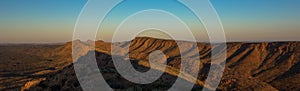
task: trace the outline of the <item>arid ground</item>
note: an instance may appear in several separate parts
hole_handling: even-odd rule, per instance
[[[231,43],[227,43],[226,56],[226,64],[223,76],[217,90],[260,91],[300,91],[300,42],[263,42],[251,43],[233,42]],[[149,54],[156,50],[160,50],[166,55],[167,63],[167,67],[165,71],[157,69],[165,73],[157,80],[150,84],[137,84],[124,79],[118,72],[113,64],[111,50],[111,43],[100,41],[95,41],[95,51],[90,47],[89,43],[80,41],[72,41],[75,43],[79,43],[79,46],[85,50],[80,50],[80,55],[74,64],[80,64],[89,60],[82,60],[86,55],[92,52],[96,52],[96,59],[100,70],[106,81],[113,89],[118,91],[129,90],[168,90],[177,79],[181,79],[187,81],[192,78],[186,77],[181,78],[177,76],[179,73],[181,61],[181,57],[186,57],[192,59],[200,58],[199,69],[200,70],[195,84],[193,90],[197,91],[203,89],[211,64],[212,49],[217,48],[205,43],[197,43],[197,46],[189,46],[190,42],[181,42],[186,44],[186,51],[181,54],[175,41],[145,37],[139,37],[129,42],[123,42],[117,43],[117,47],[122,48],[129,47],[129,54],[130,59],[124,59],[124,61],[130,61],[136,70],[143,72],[149,71]],[[81,91],[82,89],[74,71],[72,56],[72,42],[70,42],[63,44],[4,44],[0,45],[0,90],[18,91],[20,90],[39,91],[43,90],[50,91]],[[191,67],[196,64],[189,63]],[[195,53],[199,53],[199,56],[195,56]],[[86,73],[89,74],[94,73],[91,71]],[[81,67],[88,67],[88,65],[84,65]],[[194,52],[197,48],[198,52]]]

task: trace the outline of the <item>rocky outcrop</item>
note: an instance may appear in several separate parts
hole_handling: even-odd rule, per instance
[[[21,91],[29,90],[30,88],[35,86],[39,84],[40,84],[40,82],[45,80],[45,78],[39,78],[41,79],[37,79],[27,82],[21,89]]]

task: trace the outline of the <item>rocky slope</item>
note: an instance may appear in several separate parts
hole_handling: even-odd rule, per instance
[[[270,90],[274,91],[279,90],[300,91],[300,58],[300,42],[265,42],[263,43],[227,43],[227,53],[226,66],[218,90],[259,90]],[[78,47],[84,47],[83,50],[79,50],[81,54],[80,55],[77,63],[88,61],[79,59],[92,51],[96,51],[96,58],[100,70],[106,81],[113,89],[118,90],[167,90],[174,82],[177,78],[187,81],[192,78],[187,77],[179,78],[177,76],[179,72],[181,60],[181,56],[192,59],[196,58],[196,53],[200,53],[199,57],[201,60],[197,81],[195,84],[194,90],[201,90],[207,77],[211,62],[211,48],[217,48],[204,43],[197,43],[197,46],[191,46],[189,42],[181,42],[185,45],[183,54],[181,55],[178,47],[175,41],[158,39],[145,37],[139,37],[130,42],[114,43],[114,48],[129,48],[129,54],[120,52],[124,56],[128,55],[131,59],[124,59],[124,61],[130,61],[137,71],[147,71],[150,66],[148,61],[150,53],[156,50],[160,50],[166,55],[167,61],[167,67],[163,76],[158,80],[153,83],[144,85],[136,84],[128,81],[120,76],[116,70],[111,59],[111,43],[107,43],[102,41],[96,41],[96,50],[89,48],[89,43],[85,43],[78,41],[81,45]],[[55,73],[47,76],[45,80],[35,86],[32,87],[28,90],[82,90],[75,75],[73,66],[72,64]],[[71,42],[57,48],[56,47],[57,53],[66,60],[71,60]],[[187,63],[191,66],[196,65],[192,63]],[[82,67],[89,67],[88,64]],[[158,69],[157,69],[159,71],[163,71]]]
[[[58,49],[63,45],[59,44],[8,44],[6,45],[0,45],[0,90],[21,90],[21,87],[25,85],[27,82],[45,78],[48,74],[55,73],[56,73],[56,71],[60,70],[66,66],[69,65],[72,60],[65,60],[65,58],[64,57],[60,57],[60,55],[56,54],[56,50],[60,50]]]

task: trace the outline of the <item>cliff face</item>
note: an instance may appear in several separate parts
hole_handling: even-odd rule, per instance
[[[227,43],[227,54],[226,65],[221,82],[217,90],[285,90],[300,91],[300,61],[300,42],[271,42],[269,43]],[[130,61],[135,68],[136,69],[143,72],[148,70],[150,66],[148,61],[150,53],[156,50],[160,50],[166,55],[167,61],[167,67],[163,76],[158,80],[153,83],[145,85],[136,84],[128,81],[120,76],[116,70],[111,59],[111,43],[106,43],[102,41],[96,41],[96,50],[88,50],[91,51],[96,51],[96,57],[99,68],[107,83],[116,90],[136,89],[137,90],[141,89],[148,90],[152,89],[167,90],[174,82],[177,78],[181,62],[181,56],[189,58],[193,60],[198,52],[200,60],[201,59],[198,77],[194,90],[198,90],[202,88],[206,79],[210,67],[211,55],[211,49],[216,47],[212,47],[208,44],[198,43],[195,47],[189,42],[181,42],[185,47],[183,54],[181,54],[175,41],[150,38],[137,38],[130,42],[114,43],[113,47],[122,49],[128,47],[130,54],[122,53],[121,58],[125,55],[129,55],[130,59],[124,59],[124,61]],[[74,72],[73,65],[70,65],[57,73],[47,77],[47,79],[36,86],[31,88],[30,90],[39,90],[43,89],[54,90],[82,90],[78,82]],[[79,58],[77,63],[88,61],[79,59],[85,56],[84,54]],[[178,78],[187,81],[192,78],[186,77]],[[187,63],[191,66],[196,65],[192,63]],[[86,51],[82,54],[90,53]],[[159,71],[163,71],[158,69],[157,69]],[[65,47],[64,49],[69,47]],[[71,49],[67,49],[66,51]]]

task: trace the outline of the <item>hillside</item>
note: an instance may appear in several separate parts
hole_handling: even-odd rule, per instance
[[[279,90],[300,91],[300,58],[300,42],[286,42],[242,43],[235,42],[237,43],[227,43],[227,57],[225,70],[220,84],[218,90],[270,90],[274,91]],[[195,53],[200,53],[199,57],[201,60],[197,81],[194,90],[200,90],[204,86],[210,66],[211,62],[211,49],[216,47],[212,47],[208,44],[202,43],[197,43],[197,46],[190,46],[190,42],[181,41],[186,47],[184,54],[180,55],[179,49],[174,40],[166,40],[144,37],[139,37],[130,42],[114,43],[114,48],[124,48],[129,47],[130,59],[124,59],[124,61],[129,60],[136,69],[143,72],[148,70],[150,66],[148,61],[150,53],[156,50],[162,51],[166,56],[168,64],[167,63],[167,68],[163,76],[158,80],[153,83],[144,85],[136,84],[128,81],[120,76],[113,65],[111,58],[111,43],[107,43],[102,41],[96,41],[96,50],[92,50],[87,43],[76,41],[85,50],[77,50],[81,52],[76,63],[85,62],[89,60],[80,60],[92,51],[96,51],[96,57],[99,68],[105,79],[113,89],[118,90],[132,89],[133,90],[150,90],[154,88],[158,90],[167,90],[174,82],[177,79],[178,71],[180,67],[181,56],[186,57],[191,59],[195,59]],[[58,66],[62,68],[51,74],[46,74],[41,78],[46,78],[40,83],[38,82],[36,86],[29,86],[31,90],[35,90],[37,91],[42,89],[53,90],[82,90],[75,75],[73,66],[71,62],[72,43],[70,42],[64,45],[53,46],[50,49],[55,52],[48,52],[52,55],[44,55],[40,58],[49,58],[58,57],[53,59],[65,64],[65,66]],[[193,78],[186,77],[178,78],[187,81]],[[196,64],[189,63],[191,66]],[[163,70],[157,69],[158,72]],[[198,51],[195,52],[196,47]],[[129,54],[122,54],[123,56]],[[86,65],[82,67],[89,67]],[[2,74],[5,71],[1,71]],[[31,79],[26,81],[32,81]]]
[[[0,45],[0,80],[0,90],[20,90],[21,88],[26,82],[38,79],[41,79],[45,77],[49,74],[54,73],[59,70],[61,70],[65,66],[70,65],[71,60],[65,60],[65,58],[60,55],[56,54],[56,49],[59,50],[60,45],[51,45],[45,44],[41,45],[31,44],[13,44],[9,45]]]

